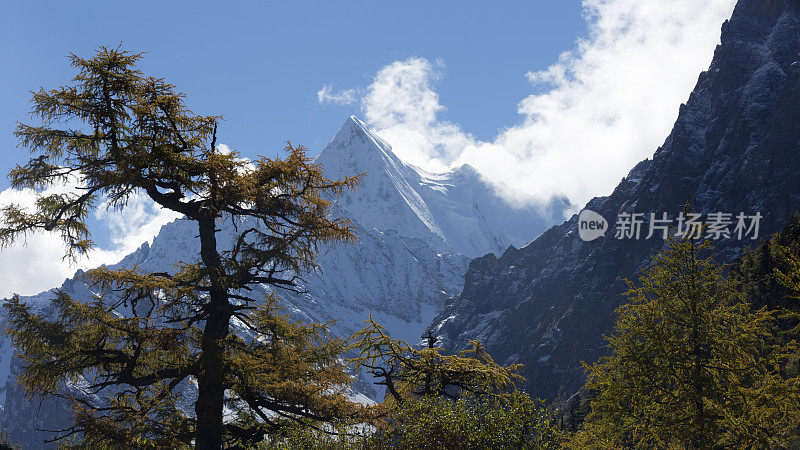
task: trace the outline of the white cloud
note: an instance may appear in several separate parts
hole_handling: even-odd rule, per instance
[[[133,251],[146,241],[151,241],[161,226],[179,217],[176,213],[156,208],[142,195],[134,195],[122,211],[107,210],[102,206],[95,212],[95,218],[110,231],[111,246],[107,248],[96,248],[75,264],[63,259],[64,251],[64,244],[59,234],[48,232],[38,232],[16,242],[9,247],[0,249],[0,298],[5,298],[15,293],[26,295],[35,294],[60,285],[67,278],[72,276],[77,269],[97,267],[102,264],[112,264]],[[0,192],[0,206],[12,203],[32,209],[37,196],[31,189],[17,190],[10,188]],[[70,192],[71,186],[57,186],[44,191],[45,195]]]
[[[84,267],[96,267],[101,264],[112,264],[134,251],[146,241],[151,243],[163,225],[181,217],[179,213],[156,206],[148,196],[140,193],[131,197],[123,210],[108,209],[106,204],[97,209],[94,214],[96,219],[104,224],[109,229],[112,246],[110,249],[96,249],[89,257],[89,261],[84,262]]]
[[[358,99],[357,91],[354,89],[339,91],[334,91],[332,85],[326,85],[316,93],[319,103],[323,104],[326,103],[334,103],[344,105],[355,103]]]
[[[588,37],[578,41],[575,49],[562,54],[557,62],[544,70],[529,72],[526,77],[537,89],[517,105],[522,121],[505,129],[491,142],[479,141],[455,124],[438,119],[437,114],[444,110],[432,85],[441,77],[440,70],[424,58],[412,58],[382,67],[360,100],[366,121],[392,145],[398,155],[407,161],[434,171],[467,162],[490,178],[503,181],[541,197],[557,192],[565,193],[575,204],[582,205],[593,196],[608,194],[635,163],[651,155],[666,137],[677,115],[679,104],[687,99],[700,71],[707,69],[719,37],[721,23],[731,15],[735,0],[708,0],[699,7],[696,0],[584,0],[583,5],[589,31]]]
[[[362,99],[362,104],[367,122],[378,130],[382,137],[386,139],[400,156],[409,162],[431,170],[441,170],[446,168],[464,148],[474,143],[472,136],[462,131],[457,125],[437,119],[437,114],[445,109],[439,102],[438,94],[433,90],[433,84],[442,77],[439,70],[442,66],[441,61],[435,67],[424,58],[411,58],[404,61],[398,61],[384,67],[378,73]]]

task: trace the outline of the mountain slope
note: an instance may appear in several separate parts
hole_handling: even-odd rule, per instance
[[[355,117],[349,118],[316,160],[324,166],[329,179],[365,173],[359,191],[345,194],[333,207],[333,215],[351,218],[358,243],[323,246],[317,256],[318,269],[305,276],[300,288],[304,294],[281,292],[284,309],[296,320],[320,322],[334,321],[332,333],[347,337],[362,326],[362,322],[372,314],[393,336],[416,342],[446,300],[461,291],[469,257],[526,242],[555,221],[539,216],[537,208],[518,208],[498,199],[496,187],[465,167],[446,174],[427,174],[403,163],[391,152],[391,148]],[[38,448],[48,435],[35,429],[61,429],[70,415],[63,404],[49,400],[36,408],[28,402],[13,378],[21,368],[8,341],[0,336],[0,402],[3,406],[0,428],[6,429],[14,441]],[[199,251],[196,225],[191,221],[177,220],[162,228],[151,244],[145,244],[113,267],[167,272],[176,261],[196,261]],[[355,393],[374,399],[382,399],[382,392],[374,387],[371,379],[363,377],[356,380]],[[220,247],[229,247],[234,242],[235,230],[231,221],[220,222],[217,239]],[[78,274],[61,287],[81,299],[92,295]],[[24,299],[45,310],[50,292]],[[558,201],[550,213],[561,218],[559,206],[568,207],[568,201]],[[265,286],[257,286],[265,295],[269,289]],[[467,225],[458,229],[459,222]]]
[[[551,229],[520,250],[510,249],[499,258],[490,255],[471,261],[463,292],[445,306],[433,325],[451,351],[465,347],[468,339],[481,339],[495,359],[504,363],[524,363],[530,393],[552,399],[577,391],[585,380],[580,361],[593,362],[604,353],[602,335],[611,330],[614,309],[620,304],[624,278],[633,278],[663,243],[660,239],[620,240],[613,237],[614,222],[620,212],[668,213],[673,219],[694,190],[693,208],[698,212],[761,213],[760,237],[779,229],[800,206],[800,46],[800,2],[793,0],[740,0],[731,19],[722,26],[722,38],[708,71],[702,73],[686,104],[682,105],[671,133],[652,158],[639,163],[608,197],[592,199],[585,208],[598,212],[610,222],[612,229],[604,238],[584,243],[577,234],[577,216]],[[721,258],[730,261],[755,242],[726,239],[715,242]]]

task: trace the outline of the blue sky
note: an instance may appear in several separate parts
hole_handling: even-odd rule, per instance
[[[148,51],[140,66],[146,73],[165,78],[188,95],[189,105],[198,114],[224,115],[219,141],[248,155],[276,155],[287,140],[304,145],[315,156],[350,114],[356,114],[386,140],[401,159],[434,172],[469,163],[490,180],[504,182],[508,196],[523,191],[539,201],[563,193],[579,208],[593,196],[607,195],[635,163],[651,156],[670,131],[681,103],[687,100],[700,72],[708,67],[724,20],[730,16],[736,0],[706,0],[699,9],[696,0],[545,0],[493,2],[445,1],[193,2],[164,0],[128,2],[7,2],[0,20],[0,174],[28,160],[12,135],[14,123],[27,118],[31,90],[65,85],[72,76],[65,57],[70,52],[89,57],[98,45],[123,45],[131,51]],[[0,252],[0,298],[15,292],[32,294],[57,285],[77,268],[115,262],[155,235],[174,216],[153,208],[143,196],[122,213],[99,211],[90,221],[99,249],[75,266],[57,258],[64,251],[57,235],[40,234]],[[11,190],[4,176],[0,178],[0,205],[12,202],[30,207],[35,193]]]
[[[441,100],[448,108],[443,117],[463,125],[479,138],[491,139],[499,129],[519,120],[515,104],[532,90],[523,74],[549,66],[586,31],[579,1],[540,0],[503,2],[427,1],[381,2],[370,1],[206,2],[14,2],[5,4],[0,24],[4,38],[0,44],[0,59],[4,68],[0,72],[0,169],[4,172],[28,156],[14,148],[17,142],[11,134],[15,120],[26,120],[30,89],[63,85],[71,75],[64,56],[71,52],[87,57],[99,44],[115,46],[121,42],[130,50],[148,52],[141,65],[146,72],[165,77],[188,95],[190,105],[197,114],[222,114],[226,120],[219,139],[247,155],[272,154],[288,140],[318,152],[349,114],[360,113],[358,105],[318,104],[316,93],[324,85],[347,87],[368,84],[379,68],[390,62],[416,56],[443,63],[446,76],[438,85]],[[0,189],[9,187],[4,177]]]

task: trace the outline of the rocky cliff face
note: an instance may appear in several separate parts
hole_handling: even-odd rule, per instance
[[[553,399],[576,392],[585,380],[580,361],[593,362],[604,353],[602,335],[611,330],[614,309],[622,302],[623,278],[633,278],[663,243],[662,239],[615,240],[613,226],[619,213],[668,213],[673,219],[694,190],[693,208],[698,212],[762,213],[759,233],[762,237],[779,229],[800,204],[800,3],[796,0],[740,0],[731,19],[723,24],[721,40],[709,69],[702,73],[686,104],[680,106],[678,118],[669,136],[651,159],[638,164],[608,197],[595,198],[585,206],[607,218],[612,229],[605,237],[589,242],[582,241],[577,234],[577,216],[551,229],[520,250],[510,249],[497,258],[492,254],[471,261],[462,293],[447,304],[432,326],[452,350],[464,347],[468,339],[481,339],[498,362],[525,364],[528,390],[538,396]],[[716,241],[722,259],[731,260],[757,241],[731,239]]]

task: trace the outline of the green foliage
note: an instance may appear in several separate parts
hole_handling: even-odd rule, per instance
[[[373,448],[456,449],[551,449],[559,447],[561,436],[552,424],[552,415],[540,401],[532,400],[528,395],[518,391],[498,402],[485,398],[480,399],[470,395],[465,395],[455,401],[441,397],[428,397],[404,403],[392,416],[389,426],[383,433],[376,433],[372,439]]]
[[[540,401],[536,401],[518,390],[500,402],[492,401],[488,398],[479,399],[471,395],[466,395],[456,400],[440,397],[426,397],[406,402],[392,412],[388,426],[375,432],[355,433],[348,437],[336,436],[305,430],[298,430],[289,434],[272,448],[285,449],[352,449],[368,450],[389,449],[454,449],[552,449],[559,448],[563,437],[553,425],[551,412]]]
[[[788,329],[788,337],[796,340],[800,339],[800,250],[791,246],[779,247],[783,268],[775,268],[775,274],[777,281],[783,289],[782,294],[785,296],[781,299],[787,304],[781,309],[784,328]]]
[[[282,436],[273,436],[265,448],[298,449],[473,449],[493,448],[536,449],[557,448],[563,438],[554,426],[552,413],[543,404],[514,389],[514,382],[523,378],[516,373],[520,366],[503,367],[495,363],[477,341],[472,348],[457,355],[445,355],[442,348],[435,346],[436,339],[428,332],[426,348],[413,348],[402,340],[392,339],[383,328],[370,318],[363,329],[355,334],[349,349],[359,353],[350,361],[362,369],[369,370],[378,380],[376,384],[387,386],[385,402],[372,410],[372,418],[357,427],[344,425],[338,428],[316,429],[301,428],[287,429]]]
[[[496,364],[479,342],[472,342],[472,347],[455,355],[446,354],[441,347],[436,346],[437,339],[429,332],[426,337],[427,345],[423,348],[415,348],[400,340],[391,338],[384,328],[369,318],[365,327],[354,335],[349,350],[358,352],[351,362],[361,370],[367,370],[379,380],[375,383],[387,387],[386,399],[373,411],[374,417],[369,422],[373,430],[345,439],[305,431],[289,435],[284,442],[287,448],[417,449],[550,448],[558,447],[561,437],[554,427],[552,414],[543,404],[516,390],[514,383],[523,379],[518,373],[520,365],[506,367]]]
[[[359,355],[350,361],[360,370],[367,370],[379,380],[376,384],[386,386],[388,396],[383,406],[389,408],[419,397],[444,397],[456,400],[463,392],[479,397],[489,397],[500,400],[506,397],[514,388],[514,382],[524,380],[518,373],[522,365],[503,366],[496,364],[479,342],[471,341],[472,348],[463,351],[458,355],[445,355],[442,348],[436,346],[437,339],[429,332],[426,347],[420,349],[409,346],[405,341],[391,338],[383,327],[370,318],[365,328],[354,334],[349,350],[355,350]]]
[[[554,417],[556,426],[565,433],[575,433],[581,426],[584,422],[591,409],[590,405],[593,398],[589,396],[590,393],[584,389],[574,394],[566,400],[554,402]]]
[[[281,434],[271,436],[270,441],[261,444],[256,448],[267,450],[367,450],[380,448],[374,445],[372,437],[374,429],[362,425],[358,427],[333,427],[326,430],[311,429],[306,427],[294,427],[285,429]]]
[[[60,289],[51,303],[54,313],[50,316],[34,312],[16,296],[5,304],[10,323],[8,331],[26,366],[18,380],[31,396],[46,393],[67,398],[72,401],[76,428],[84,431],[83,445],[97,446],[117,442],[135,443],[145,446],[177,446],[192,440],[192,421],[179,409],[179,387],[186,388],[188,376],[196,366],[197,357],[189,352],[190,343],[199,333],[196,329],[182,330],[178,328],[154,326],[151,318],[121,317],[100,300],[89,304],[75,300]],[[65,382],[90,385],[86,391],[78,394],[66,387]],[[103,399],[102,403],[92,402],[89,393],[98,393]],[[121,390],[103,390],[123,383],[130,388]]]
[[[796,263],[796,256],[800,254],[800,216],[796,212],[790,218],[786,226],[780,231],[772,235],[754,250],[748,250],[737,264],[731,269],[731,277],[738,286],[754,309],[765,307],[771,310],[788,311],[799,310],[796,297],[800,294],[800,290],[791,280],[786,278],[792,273],[798,273]],[[793,321],[784,322],[785,327],[794,325]]]
[[[776,336],[789,346],[800,340],[800,216],[796,212],[790,218],[785,227],[762,242],[756,249],[746,251],[742,258],[731,270],[731,277],[752,308],[757,309],[763,307],[773,311],[777,319],[777,330]],[[787,377],[800,377],[800,355],[796,352],[785,363],[783,369]]]
[[[587,421],[571,442],[572,447],[679,448],[706,448],[718,446],[767,447],[786,445],[800,418],[800,390],[797,380],[782,377],[781,367],[794,348],[782,345],[773,332],[774,318],[770,312],[752,309],[710,256],[710,244],[688,240],[671,240],[636,284],[629,282],[628,303],[621,307],[614,331],[608,338],[611,354],[588,368],[587,388],[596,394]]]

